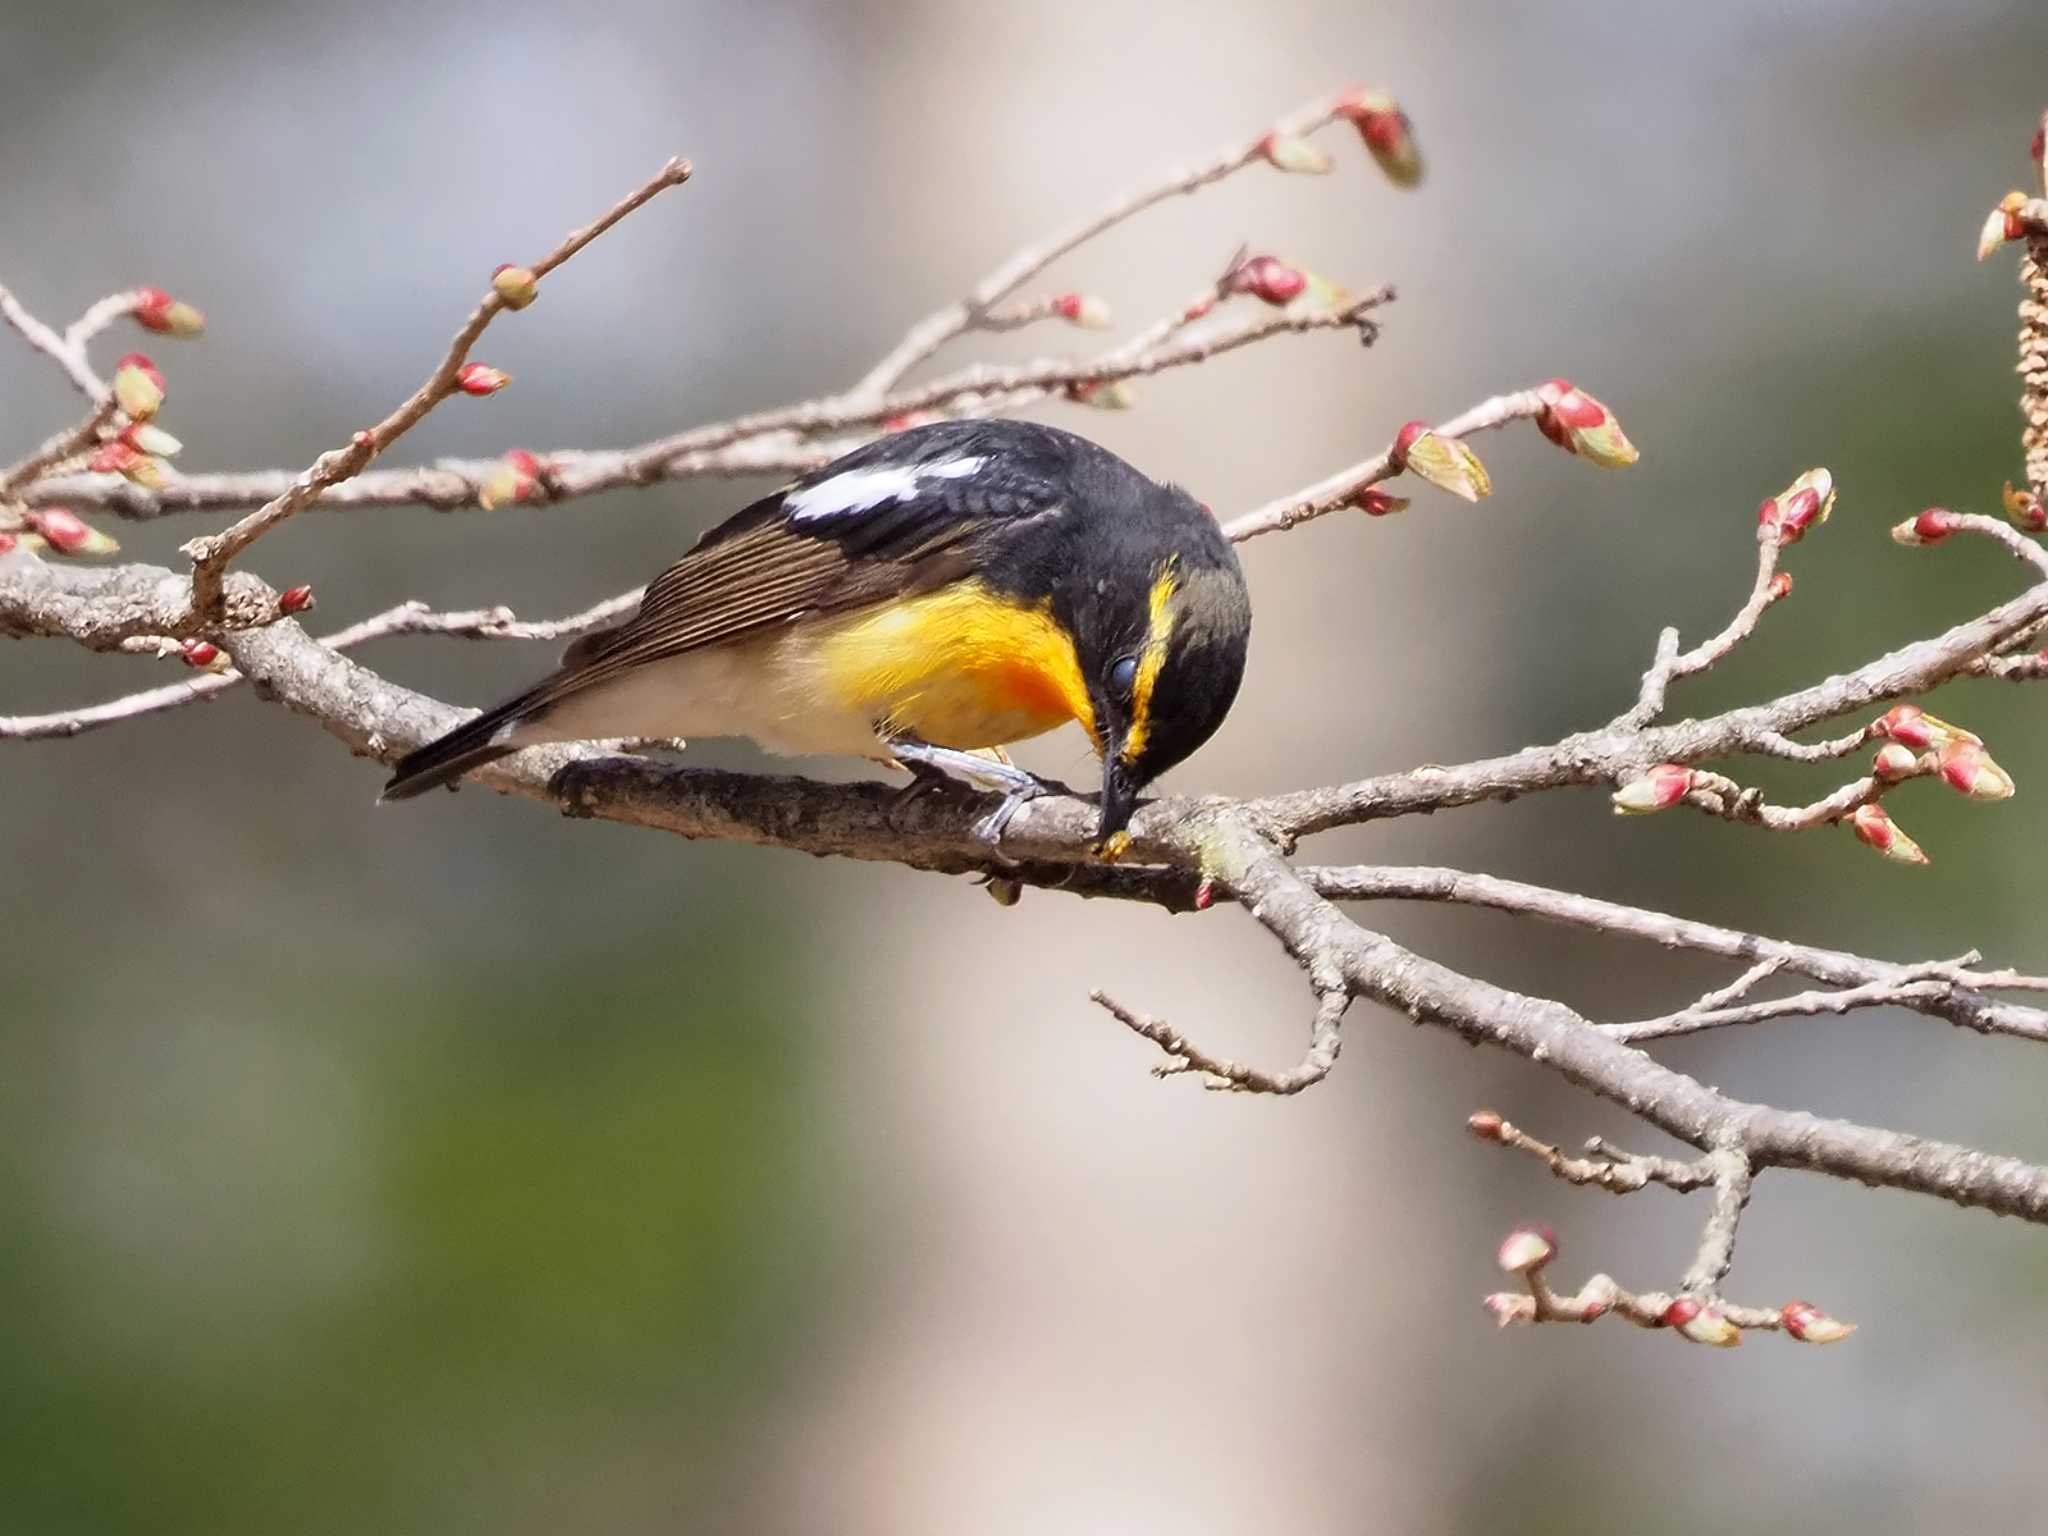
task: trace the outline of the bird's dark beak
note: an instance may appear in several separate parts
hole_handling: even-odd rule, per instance
[[[1112,836],[1124,832],[1136,806],[1138,786],[1130,771],[1118,755],[1105,758],[1100,799],[1101,817],[1097,843],[1107,842]]]

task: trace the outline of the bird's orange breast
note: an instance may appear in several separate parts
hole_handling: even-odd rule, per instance
[[[819,635],[814,653],[823,683],[839,707],[863,711],[890,731],[907,732],[934,745],[971,750],[1024,739],[1076,720],[1095,738],[1092,704],[1072,640],[1043,605],[1020,605],[971,580],[875,607],[836,622]]]

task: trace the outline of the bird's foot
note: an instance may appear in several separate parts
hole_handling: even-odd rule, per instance
[[[991,855],[1005,863],[1011,863],[999,848],[1004,830],[1024,804],[1043,795],[1069,792],[1066,786],[1044,780],[1010,763],[1005,756],[938,747],[917,740],[898,738],[887,743],[891,754],[918,778],[902,792],[901,805],[942,779],[953,779],[983,791],[1002,794],[1001,802],[975,825],[973,836],[990,850]]]

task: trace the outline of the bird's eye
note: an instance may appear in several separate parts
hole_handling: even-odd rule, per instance
[[[1138,659],[1134,656],[1126,656],[1117,660],[1110,669],[1108,678],[1111,689],[1121,698],[1128,698],[1133,690],[1138,667]]]

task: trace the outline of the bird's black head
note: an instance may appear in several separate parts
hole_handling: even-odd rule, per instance
[[[1092,600],[1077,605],[1074,628],[1077,656],[1089,681],[1103,771],[1099,837],[1106,839],[1126,828],[1141,789],[1194,752],[1217,730],[1234,702],[1245,665],[1251,617],[1246,585],[1235,554],[1210,513],[1177,487],[1151,485],[1143,504],[1127,520],[1097,529],[1105,557],[1087,562],[1099,574]]]

